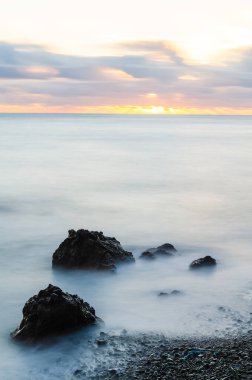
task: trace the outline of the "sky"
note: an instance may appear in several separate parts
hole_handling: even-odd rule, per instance
[[[198,114],[252,114],[252,0],[126,0],[70,0],[0,0],[0,112],[93,113]]]

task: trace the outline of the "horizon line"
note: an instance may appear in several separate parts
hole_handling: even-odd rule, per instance
[[[76,112],[0,112],[0,116],[3,115],[75,115],[88,116],[92,115],[109,116],[149,116],[151,117],[160,116],[164,117],[169,116],[167,117],[173,116],[171,117],[178,116],[219,116],[217,117],[226,116],[236,116],[240,117],[243,116],[247,117],[248,116],[252,116],[252,112],[251,114],[218,114],[208,113],[210,114],[202,113],[197,113],[199,114],[193,113],[174,114],[168,113],[155,113],[157,114],[151,113],[100,113],[102,112],[94,113],[88,112],[84,113]]]

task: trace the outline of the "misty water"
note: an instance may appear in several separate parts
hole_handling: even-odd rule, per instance
[[[89,332],[82,331],[63,337],[47,347],[25,347],[12,342],[9,335],[21,322],[22,308],[27,299],[51,283],[73,294],[77,293],[94,307],[98,316],[106,322],[103,331],[118,333],[124,328],[131,332],[161,332],[169,336],[187,336],[236,334],[252,329],[252,236],[251,232],[252,220],[252,117],[146,116],[0,115],[0,169],[1,179],[0,202],[0,378],[6,380],[38,380],[71,379],[73,370],[84,361],[92,361],[87,342]],[[116,275],[75,271],[52,271],[50,258],[61,241],[65,239],[69,228],[82,228],[101,231],[108,236],[115,236],[127,250],[132,251],[136,259],[136,264],[119,267]],[[173,258],[146,262],[137,258],[144,249],[157,246],[167,242],[174,244],[179,253]],[[217,259],[218,265],[214,271],[197,273],[187,270],[191,260],[210,254]],[[158,297],[158,293],[177,289],[183,293],[178,296]]]

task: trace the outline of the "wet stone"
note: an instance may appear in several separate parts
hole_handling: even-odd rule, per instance
[[[82,229],[78,230],[69,230],[68,236],[59,246],[54,253],[52,259],[52,263],[53,267],[62,267],[72,269],[89,269],[115,271],[116,265],[120,263],[134,263],[135,261],[131,252],[124,250],[119,242],[113,237],[106,237],[103,232],[91,231]]]
[[[140,258],[150,259],[154,259],[158,257],[167,257],[174,256],[177,251],[173,245],[169,243],[166,243],[156,248],[150,248],[145,251],[141,254]]]
[[[13,339],[28,342],[34,342],[46,337],[50,336],[63,334],[69,331],[95,324],[101,321],[100,319],[96,317],[94,308],[78,296],[63,292],[60,288],[49,284],[48,287],[32,297],[25,303],[23,310],[23,318],[20,325],[11,335]]]

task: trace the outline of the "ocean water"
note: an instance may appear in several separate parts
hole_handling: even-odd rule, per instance
[[[92,305],[105,322],[104,331],[118,333],[124,328],[131,332],[161,332],[169,336],[214,335],[235,334],[252,329],[252,233],[252,117],[179,116],[39,115],[0,115],[0,173],[1,177],[0,200],[0,378],[4,380],[39,380],[72,379],[72,373],[84,360],[89,361],[88,333],[82,331],[62,338],[47,347],[25,347],[12,342],[9,335],[21,322],[22,308],[27,299],[51,283],[71,293],[77,293]],[[115,236],[127,250],[131,250],[136,258],[135,265],[119,267],[116,275],[81,272],[51,271],[51,256],[71,227],[102,231],[108,236]],[[170,259],[147,262],[137,259],[144,249],[157,246],[166,242],[174,243],[179,255]],[[216,270],[210,272],[192,273],[187,269],[191,261],[207,254],[211,255],[219,261]],[[158,297],[158,292],[175,290],[183,292],[180,296]]]

